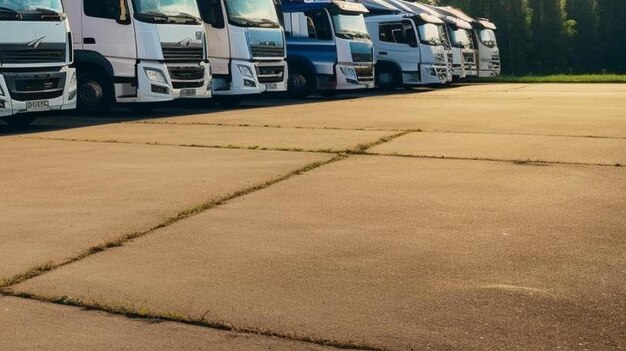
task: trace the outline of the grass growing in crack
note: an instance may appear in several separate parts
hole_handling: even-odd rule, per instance
[[[95,301],[88,301],[68,296],[52,297],[19,292],[19,293],[9,292],[5,295],[61,305],[81,308],[87,310],[110,313],[132,319],[143,320],[153,323],[158,322],[173,322],[231,332],[254,335],[262,337],[270,337],[289,341],[300,342],[331,347],[339,349],[356,349],[370,351],[386,351],[385,349],[364,344],[352,341],[342,341],[317,338],[290,333],[279,333],[267,329],[243,327],[234,325],[223,321],[211,321],[206,318],[210,311],[206,311],[203,315],[196,318],[190,316],[186,316],[173,312],[154,312],[145,307],[139,308],[127,305],[117,305],[107,304]]]
[[[408,130],[404,131],[391,135],[382,137],[377,140],[370,143],[363,144],[359,144],[358,146],[353,149],[347,151],[346,153],[351,154],[364,154],[370,149],[374,147],[391,141],[395,139],[416,131],[412,130]]]
[[[159,229],[164,228],[182,220],[186,219],[232,200],[252,193],[269,187],[273,185],[331,163],[339,161],[347,157],[345,154],[338,154],[328,160],[311,163],[301,168],[263,183],[235,192],[220,198],[206,202],[180,212],[174,217],[170,218],[147,230],[129,233],[112,240],[87,248],[75,256],[57,263],[48,263],[38,266],[0,282],[0,292],[7,288],[38,276],[50,271],[81,260],[92,255],[100,253],[112,248],[123,246],[126,243],[149,234]]]

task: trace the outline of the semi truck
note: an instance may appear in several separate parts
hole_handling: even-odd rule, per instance
[[[422,11],[439,18],[444,22],[445,34],[449,49],[447,54],[451,65],[452,79],[462,79],[468,76],[477,76],[478,72],[477,63],[477,50],[472,37],[472,28],[471,24],[457,17],[448,15],[442,12],[433,6],[409,0],[389,0],[392,1],[397,1],[401,2],[410,8],[417,11]]]
[[[210,98],[212,89],[210,67],[207,57],[207,41],[197,5],[194,0],[64,0],[73,33],[75,52],[75,63],[78,79],[78,108],[87,113],[102,113],[108,110],[114,102],[121,103],[142,112],[152,109],[155,103],[181,98]]]
[[[478,53],[478,70],[477,75],[480,77],[492,77],[500,75],[501,71],[501,64],[500,55],[495,32],[497,28],[495,24],[484,18],[475,19],[469,16],[460,10],[449,6],[445,7],[434,7],[443,14],[450,16],[455,17],[471,24],[472,28],[472,36],[475,47]]]
[[[338,91],[373,88],[375,83],[373,44],[367,29],[364,16],[369,11],[361,4],[338,0],[283,0],[281,4],[287,40],[287,60],[289,72],[288,87],[289,95],[297,97],[304,97],[316,91],[325,96],[332,96]]]
[[[386,90],[404,86],[429,85],[442,85],[448,83],[451,79],[451,67],[448,54],[449,48],[445,35],[444,22],[438,18],[418,9],[410,8],[402,2],[379,0],[354,0],[364,5],[369,11],[366,22],[373,41],[376,60],[376,84],[381,89]]]
[[[288,73],[286,61],[286,52],[285,35],[277,7],[273,0],[197,0],[208,39],[208,54],[213,74],[213,94],[216,99],[233,104],[237,103],[242,96],[261,93],[286,91]]]
[[[10,125],[18,127],[26,126],[37,118],[36,112],[74,109],[76,105],[77,85],[75,70],[71,67],[73,56],[70,28],[61,0],[33,0],[29,1],[0,1],[0,118]]]

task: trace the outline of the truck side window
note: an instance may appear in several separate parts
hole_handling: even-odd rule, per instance
[[[220,29],[225,27],[225,21],[221,4],[221,0],[202,0],[198,2],[199,8],[203,21],[209,24],[215,28]]]
[[[333,36],[332,29],[328,15],[325,11],[321,10],[314,10],[305,12],[307,23],[309,38],[313,39],[324,40],[332,40]]]
[[[84,11],[86,16],[107,19],[118,20],[121,14],[120,0],[100,0],[96,1],[90,0],[83,0],[84,6]]]
[[[408,42],[406,36],[402,23],[383,23],[379,25],[379,41],[386,42],[402,44],[407,44]]]

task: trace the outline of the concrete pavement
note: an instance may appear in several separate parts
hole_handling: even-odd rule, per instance
[[[626,177],[624,163],[626,132],[626,85],[465,85],[446,90],[369,94],[332,100],[256,100],[239,109],[226,111],[176,104],[144,120],[125,115],[85,121],[75,116],[62,122],[46,117],[29,134],[4,136],[0,139],[3,180],[0,225],[0,277],[5,281],[0,300],[0,349],[99,349],[146,349],[313,350],[337,347],[384,350],[618,350],[626,348],[626,243]],[[68,305],[108,312],[87,312]],[[142,236],[123,236],[140,231]]]

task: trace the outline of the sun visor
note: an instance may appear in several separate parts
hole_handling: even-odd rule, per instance
[[[344,12],[361,13],[366,14],[364,13],[369,13],[368,9],[363,5],[359,3],[355,3],[339,0],[332,0],[332,4],[336,6],[339,10]]]
[[[451,24],[459,28],[468,30],[472,30],[473,28],[471,24],[465,21],[455,17],[450,16],[446,16],[444,19],[447,23]]]
[[[479,19],[478,21],[483,27],[487,29],[495,30],[497,29],[495,24],[486,19]]]
[[[421,13],[417,15],[423,22],[437,24],[444,24],[443,20],[435,16],[425,13]]]

